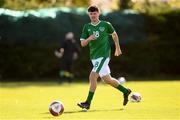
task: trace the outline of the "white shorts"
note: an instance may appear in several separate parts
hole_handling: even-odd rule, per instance
[[[106,75],[110,74],[110,69],[108,63],[109,65],[110,58],[100,57],[101,58],[93,59],[91,61],[93,65],[93,67],[92,71],[98,73],[100,77],[102,77]]]

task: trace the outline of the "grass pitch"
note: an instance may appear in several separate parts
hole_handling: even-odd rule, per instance
[[[117,90],[107,85],[100,83],[98,85],[90,110],[86,112],[82,111],[76,104],[81,101],[85,100],[88,92],[89,87],[87,83],[60,84],[55,83],[51,82],[47,82],[41,83],[42,82],[26,83],[21,82],[5,83],[0,83],[0,120],[133,120],[180,120],[180,81],[166,81],[162,82],[158,81],[159,82],[128,82],[124,85],[131,88],[133,92],[137,92],[141,93],[142,97],[142,101],[139,103],[131,103],[130,101],[126,107],[122,106],[123,97],[121,93]],[[54,100],[59,100],[63,102],[65,107],[65,111],[61,116],[55,117],[50,114],[48,110],[48,105]]]

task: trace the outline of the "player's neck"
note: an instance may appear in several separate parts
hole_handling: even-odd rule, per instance
[[[95,26],[99,24],[100,22],[99,18],[98,20],[94,21],[91,21],[91,24]]]

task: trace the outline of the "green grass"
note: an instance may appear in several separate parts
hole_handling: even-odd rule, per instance
[[[142,95],[142,102],[138,103],[130,103],[125,107],[122,106],[122,94],[117,90],[107,85],[99,83],[92,104],[91,108],[88,112],[84,112],[76,106],[77,102],[84,101],[87,95],[89,86],[85,83],[62,84],[62,85],[56,83],[50,82],[40,83],[42,82],[26,83],[21,82],[7,83],[0,83],[0,120],[58,120],[120,120],[169,120],[180,120],[180,81],[166,81],[162,82],[158,81],[159,82],[128,82],[124,85],[132,88],[133,91],[140,92]],[[61,116],[55,117],[50,114],[48,110],[48,105],[54,100],[59,100],[63,102],[65,106],[65,111]]]

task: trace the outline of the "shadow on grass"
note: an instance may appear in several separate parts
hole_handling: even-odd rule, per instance
[[[82,113],[94,112],[98,112],[107,111],[105,112],[110,111],[108,112],[113,111],[121,111],[125,109],[122,108],[120,109],[106,109],[92,110],[83,110],[75,111],[77,110],[73,111],[66,111],[62,114],[69,114]],[[48,112],[44,112],[46,113],[41,113],[44,114],[51,114]]]
[[[121,111],[125,109],[122,108],[120,109],[110,109],[96,110],[87,110],[73,111],[65,111],[64,114],[71,114],[75,113],[88,112],[98,112],[107,111],[105,112],[110,111]]]

